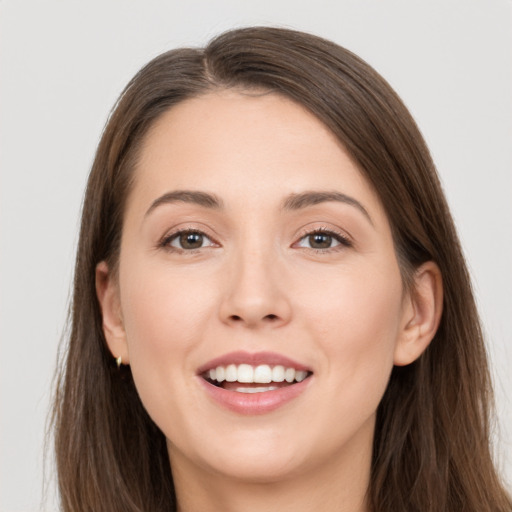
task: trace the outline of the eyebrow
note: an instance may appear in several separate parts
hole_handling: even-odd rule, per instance
[[[290,194],[283,202],[281,209],[287,211],[294,211],[299,210],[325,202],[340,202],[354,207],[360,211],[369,221],[373,226],[373,222],[368,212],[362,204],[354,198],[345,194],[335,191],[304,191],[306,192]],[[153,202],[145,214],[147,216],[160,205],[182,202],[197,205],[206,208],[216,210],[220,210],[224,209],[224,203],[219,197],[213,194],[201,191],[187,190],[176,190],[162,195]]]
[[[168,192],[158,198],[154,201],[146,212],[145,216],[147,216],[156,208],[161,205],[179,202],[194,204],[211,209],[220,210],[224,208],[223,201],[213,194],[200,191],[178,190],[176,191]]]
[[[340,202],[354,207],[360,211],[365,216],[369,222],[373,225],[372,219],[365,207],[358,201],[354,198],[345,194],[335,191],[307,191],[305,192],[291,195],[287,197],[283,204],[283,209],[291,211],[300,209],[326,202]]]

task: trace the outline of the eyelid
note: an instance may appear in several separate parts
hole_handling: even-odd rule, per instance
[[[158,248],[166,249],[172,252],[179,252],[191,254],[203,249],[221,245],[216,241],[215,237],[210,234],[203,228],[199,228],[193,225],[189,225],[187,226],[183,226],[169,230],[165,235],[161,237],[157,244]],[[209,245],[194,249],[184,249],[179,247],[171,246],[170,242],[184,233],[196,233],[200,234],[212,243]]]
[[[331,236],[340,244],[333,247],[322,249],[303,247],[303,249],[310,250],[321,253],[331,252],[352,247],[354,244],[352,237],[345,232],[332,227],[322,226],[311,228],[304,228],[299,234],[296,242],[294,242],[294,246],[308,236],[319,233]]]
[[[158,248],[163,248],[171,251],[191,254],[210,247],[219,247],[222,245],[210,234],[208,229],[200,228],[195,225],[187,225],[173,228],[160,238],[157,244]],[[308,236],[319,233],[330,236],[338,242],[338,246],[322,249],[302,247],[304,249],[321,253],[326,253],[353,247],[354,243],[352,237],[343,230],[340,230],[333,227],[328,227],[323,225],[315,227],[304,227],[296,236],[296,242],[292,243],[292,247],[296,247],[298,243]],[[196,233],[200,234],[209,240],[212,244],[194,249],[183,249],[179,247],[171,246],[170,242],[180,236],[183,233]]]
[[[178,247],[172,244],[174,241],[179,240],[182,234],[197,234],[202,236],[203,240],[208,240],[211,244],[204,246],[200,247],[201,249],[207,247],[211,246],[216,244],[210,239],[210,237],[204,233],[198,231],[192,230],[181,230],[166,238],[167,239],[169,246],[175,248],[179,249],[183,249],[182,247]],[[189,252],[194,249],[187,249],[187,252]]]

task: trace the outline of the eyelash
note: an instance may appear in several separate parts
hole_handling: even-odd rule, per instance
[[[202,247],[194,249],[185,249],[171,246],[170,243],[184,234],[197,234],[202,236],[209,240],[215,244],[216,243],[212,238],[202,231],[198,229],[186,228],[174,232],[164,237],[159,244],[159,247],[171,252],[182,254],[193,255],[206,247]]]
[[[319,228],[309,231],[305,231],[300,235],[299,242],[308,237],[314,235],[319,234],[328,236],[339,243],[339,245],[325,249],[321,249],[309,247],[305,247],[303,248],[318,254],[323,254],[323,255],[342,250],[348,248],[353,247],[352,241],[344,234],[340,232],[324,227]]]
[[[309,231],[305,231],[300,235],[299,242],[308,237],[313,235],[320,234],[332,237],[333,240],[337,241],[340,245],[323,249],[303,247],[303,249],[319,254],[326,254],[353,247],[352,241],[344,234],[327,228],[322,227]],[[164,237],[159,244],[159,247],[171,252],[192,255],[198,252],[206,247],[202,247],[194,249],[184,249],[170,246],[171,241],[172,242],[183,234],[197,234],[203,236],[215,244],[217,243],[209,236],[201,230],[186,228],[172,233]]]

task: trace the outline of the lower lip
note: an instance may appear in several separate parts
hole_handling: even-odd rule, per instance
[[[246,415],[255,415],[269,413],[285,405],[304,392],[310,384],[311,376],[301,382],[277,389],[269,391],[256,393],[246,393],[226,390],[210,383],[202,377],[198,376],[201,384],[207,393],[212,399],[223,407],[236,413]]]

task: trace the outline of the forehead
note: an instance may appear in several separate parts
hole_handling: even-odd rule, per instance
[[[149,130],[143,142],[135,174],[133,195],[143,196],[146,204],[162,193],[177,189],[194,189],[210,191],[242,205],[253,198],[265,202],[279,201],[284,194],[299,193],[306,189],[325,190],[337,189],[341,192],[356,195],[362,200],[380,208],[378,198],[338,139],[321,121],[299,104],[276,93],[246,93],[239,91],[220,90],[181,102],[164,113]]]

